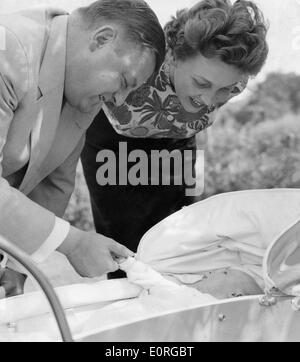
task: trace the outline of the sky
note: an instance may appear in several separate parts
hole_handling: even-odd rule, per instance
[[[270,25],[268,35],[268,41],[270,50],[267,62],[259,76],[249,84],[250,88],[258,81],[262,80],[270,72],[295,72],[300,74],[300,0],[254,0],[263,12]],[[38,5],[48,5],[58,7],[70,11],[80,6],[86,5],[92,2],[91,0],[0,0],[0,14],[14,11]],[[163,26],[178,9],[189,8],[197,2],[196,0],[146,0],[156,13]]]

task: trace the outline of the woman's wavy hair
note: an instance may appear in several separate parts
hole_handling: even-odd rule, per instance
[[[260,71],[266,60],[268,53],[268,46],[266,41],[266,37],[268,26],[264,19],[263,14],[252,1],[238,0],[233,4],[228,0],[202,0],[190,9],[184,9],[177,12],[176,17],[173,17],[171,21],[167,23],[164,29],[166,34],[167,48],[171,50],[176,59],[183,60],[198,55],[199,53],[208,58],[218,58],[227,64],[235,66],[245,74],[252,75],[256,75]]]

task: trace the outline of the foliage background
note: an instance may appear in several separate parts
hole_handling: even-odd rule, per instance
[[[225,105],[219,112],[219,116],[215,123],[207,132],[205,151],[205,190],[200,199],[219,193],[248,189],[277,188],[289,187],[294,188],[300,187],[300,75],[292,73],[270,73],[264,80],[256,85],[245,99]],[[65,216],[72,224],[85,230],[89,230],[93,228],[89,197],[81,166],[79,164],[76,179],[76,187]],[[199,144],[203,142],[199,135]]]

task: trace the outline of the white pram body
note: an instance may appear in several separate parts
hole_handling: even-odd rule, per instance
[[[208,295],[195,293],[190,287],[191,292],[158,288],[149,293],[143,293],[143,288],[125,279],[119,280],[98,281],[88,285],[83,283],[61,286],[56,289],[67,316],[74,339],[78,341],[294,341],[300,341],[300,315],[299,306],[300,262],[300,189],[279,189],[237,192],[219,195],[185,208],[164,220],[147,232],[141,241],[137,258],[162,274],[187,285],[199,279],[207,271],[229,268],[240,270],[252,276],[260,286],[268,290],[280,286],[280,297],[268,306],[262,305],[260,296],[251,296],[222,300],[217,300]],[[21,296],[0,301],[0,340],[59,340],[59,334],[45,298],[38,292],[28,292]]]

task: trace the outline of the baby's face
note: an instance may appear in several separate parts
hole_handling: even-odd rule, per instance
[[[209,272],[203,273],[202,279],[200,275],[199,278],[200,280],[194,283],[190,284],[183,284],[196,289],[203,293],[209,294],[219,299],[224,299],[236,297],[240,296],[253,295],[259,295],[263,293],[261,289],[254,279],[249,275],[245,273],[238,270],[223,269],[221,270],[216,270]],[[175,280],[172,278],[173,282]]]

